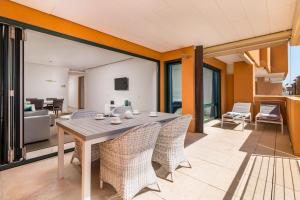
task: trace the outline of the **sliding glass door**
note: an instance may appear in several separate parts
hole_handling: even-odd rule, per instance
[[[23,156],[23,56],[23,35],[24,37],[23,30],[19,28],[0,23],[0,165],[3,165],[21,160]]]
[[[204,122],[220,117],[220,71],[205,64],[203,70],[203,98],[204,106],[203,104],[204,111],[203,116],[204,114]]]
[[[176,113],[181,114],[182,106],[182,66],[180,61],[176,61],[174,62],[170,62],[166,64],[166,90],[166,94],[165,111],[169,113]]]

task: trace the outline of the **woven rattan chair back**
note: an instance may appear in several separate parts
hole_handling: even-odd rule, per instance
[[[169,144],[172,144],[180,142],[183,146],[184,144],[184,140],[190,123],[192,119],[192,116],[190,115],[186,115],[179,117],[164,125],[161,129],[158,139],[159,140],[163,138],[169,138],[166,140],[163,141]]]
[[[100,188],[102,188],[104,182],[111,184],[116,190],[121,199],[128,200],[133,198],[139,191],[148,186],[154,184],[158,184],[157,179],[151,161],[157,138],[161,127],[160,123],[155,122],[153,123],[145,124],[129,130],[117,138],[100,144]]]
[[[126,111],[132,111],[132,107],[130,106],[119,106],[115,108],[111,111],[111,112],[113,116],[120,115],[118,116],[123,117]]]
[[[97,114],[97,112],[95,111],[87,110],[81,109],[83,110],[79,110],[75,112],[73,112],[70,118],[71,119],[75,119],[90,118],[95,118]]]
[[[155,122],[156,123],[151,123],[139,126],[127,131],[119,137],[110,142],[110,145],[114,146],[118,146],[115,149],[116,154],[118,152],[124,155],[136,154],[154,147],[159,133],[161,126],[159,123]]]

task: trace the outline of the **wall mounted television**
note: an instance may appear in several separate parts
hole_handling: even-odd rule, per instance
[[[115,78],[114,81],[115,90],[128,90],[129,88],[129,79],[127,77],[124,77],[120,78]]]

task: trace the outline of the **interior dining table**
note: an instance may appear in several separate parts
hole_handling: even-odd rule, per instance
[[[126,131],[137,126],[148,123],[155,122],[159,122],[163,124],[168,122],[180,116],[176,114],[158,112],[156,117],[150,116],[148,112],[140,112],[142,113],[133,116],[133,118],[129,119],[122,118],[122,124],[111,124],[112,118],[110,117],[101,120],[97,120],[92,118],[65,120],[57,122],[58,130],[58,178],[63,180],[64,176],[64,134],[68,134],[72,136],[81,142],[82,147],[82,151],[81,166],[82,171],[81,200],[91,200],[91,147],[92,145],[116,138]]]

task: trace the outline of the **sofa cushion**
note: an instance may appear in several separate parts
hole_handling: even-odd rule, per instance
[[[281,121],[281,119],[280,115],[270,114],[259,113],[257,116],[257,120],[261,120],[272,121]]]
[[[32,105],[30,104],[26,104],[24,107],[24,111],[26,112],[33,111],[32,109]]]

